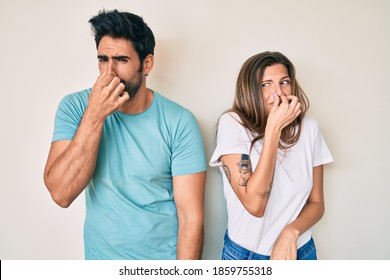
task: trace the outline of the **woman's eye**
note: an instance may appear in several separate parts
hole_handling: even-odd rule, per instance
[[[262,83],[261,87],[262,86],[263,87],[267,87],[271,84],[269,83]]]
[[[283,85],[289,85],[290,83],[290,81],[288,80],[284,80],[280,83]]]

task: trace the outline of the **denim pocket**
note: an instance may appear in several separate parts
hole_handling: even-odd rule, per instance
[[[222,260],[241,260],[245,259],[244,256],[228,243],[227,244],[226,240],[223,249],[222,256]]]
[[[297,254],[297,260],[317,260],[316,249],[315,244],[313,239],[312,238],[300,248],[298,249]]]

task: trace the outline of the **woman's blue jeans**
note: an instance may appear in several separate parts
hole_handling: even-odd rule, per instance
[[[222,255],[222,260],[269,260],[271,256],[263,255],[259,254],[249,250],[237,244],[229,238],[227,231],[224,240],[224,245]],[[313,238],[312,238],[297,250],[297,260],[317,260],[316,249]]]

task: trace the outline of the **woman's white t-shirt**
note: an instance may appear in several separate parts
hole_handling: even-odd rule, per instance
[[[220,156],[228,154],[247,154],[250,158],[253,172],[257,166],[262,148],[262,142],[258,140],[250,152],[253,135],[241,125],[238,115],[234,113],[226,113],[221,116],[218,126],[216,147],[210,162],[210,166],[218,166],[223,177],[224,193],[227,205],[228,223],[228,230],[229,238],[239,245],[257,253],[265,255],[270,255],[275,242],[284,227],[296,219],[304,206],[312,189],[313,175],[313,167],[332,162],[333,158],[322,135],[317,122],[309,117],[304,117],[302,131],[298,142],[286,152],[279,149],[276,162],[272,189],[263,218],[259,218],[251,215],[244,207],[234,192],[227,179],[220,161]],[[300,236],[297,242],[298,248],[305,244],[311,237],[311,228]]]

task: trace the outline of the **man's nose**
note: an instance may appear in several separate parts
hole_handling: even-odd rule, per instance
[[[112,71],[115,72],[115,67],[114,62],[111,58],[108,62],[108,66],[107,71],[110,72]]]

